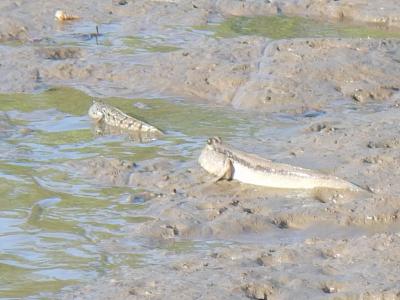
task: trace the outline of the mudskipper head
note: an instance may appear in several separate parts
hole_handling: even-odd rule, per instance
[[[64,12],[61,10],[57,10],[55,14],[55,19],[58,20],[62,20],[64,15]]]
[[[100,121],[104,116],[104,115],[102,111],[102,103],[97,101],[93,100],[93,104],[92,105],[89,109],[88,113],[89,117],[95,119],[93,120]]]
[[[212,149],[217,145],[221,144],[222,143],[222,139],[220,137],[216,136],[212,137],[207,140],[207,148],[208,146],[211,150]]]
[[[220,147],[222,143],[221,137],[212,137],[207,140],[207,145],[203,149],[199,157],[198,161],[201,166],[207,171],[212,174],[217,175],[220,173],[224,166],[225,158],[225,154],[221,151]]]

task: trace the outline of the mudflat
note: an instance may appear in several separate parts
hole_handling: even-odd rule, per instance
[[[179,0],[161,1],[41,1],[40,7],[35,1],[3,0],[0,5],[0,142],[0,190],[5,195],[0,202],[0,297],[43,297],[67,299],[294,299],[317,299],[327,297],[341,299],[396,299],[400,297],[400,184],[399,128],[400,109],[400,8],[397,1],[342,0],[338,1]],[[337,176],[370,192],[357,194],[320,189],[311,191],[276,189],[248,185],[235,181],[212,182],[213,178],[198,165],[197,160],[207,139],[217,135],[234,147],[279,162]],[[165,131],[165,136],[144,144],[121,133],[98,136],[92,132],[87,112],[91,104],[91,97],[96,97]],[[62,22],[54,20],[54,13],[60,9],[80,19]]]

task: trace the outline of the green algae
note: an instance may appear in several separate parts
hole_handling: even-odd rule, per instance
[[[4,111],[15,110],[23,112],[30,112],[36,110],[42,110],[55,108],[61,112],[68,113],[74,115],[81,115],[86,113],[92,101],[92,97],[76,89],[64,87],[55,87],[38,94],[27,94],[23,93],[7,94],[0,94],[0,110]]]
[[[246,35],[255,35],[264,36],[273,39],[304,38],[323,37],[362,38],[400,38],[400,31],[388,30],[374,26],[360,25],[345,23],[332,23],[317,21],[301,17],[271,16],[258,16],[254,17],[232,17],[219,24],[214,24],[194,28],[201,30],[208,30],[214,32],[214,36],[220,38],[229,38]]]
[[[149,38],[144,38],[132,36],[128,36],[123,38],[122,39],[122,43],[128,48],[122,49],[119,50],[126,54],[134,53],[139,50],[150,52],[157,52],[164,53],[171,52],[181,49],[178,47],[158,42]]]

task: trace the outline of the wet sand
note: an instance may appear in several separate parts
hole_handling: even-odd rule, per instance
[[[336,22],[355,22],[362,26],[374,24],[394,32],[400,29],[400,8],[395,1],[256,1],[99,1],[95,3],[44,1],[40,9],[31,1],[6,1],[0,5],[0,42],[0,92],[39,92],[55,85],[76,87],[94,96],[151,97],[176,97],[187,103],[201,103],[209,107],[224,107],[233,114],[244,110],[261,125],[256,134],[246,137],[228,136],[229,142],[238,148],[278,161],[333,174],[363,187],[366,191],[358,194],[275,190],[226,181],[216,182],[197,165],[198,148],[189,160],[160,157],[138,162],[116,159],[111,156],[64,162],[64,167],[100,185],[142,189],[142,194],[127,201],[146,203],[146,208],[132,217],[147,218],[145,222],[124,227],[122,237],[98,242],[107,251],[138,251],[131,241],[141,241],[141,251],[150,253],[154,249],[164,249],[155,261],[136,268],[121,266],[95,282],[72,288],[56,295],[63,299],[223,299],[303,299],[307,298],[364,299],[400,299],[400,226],[398,221],[400,210],[399,132],[400,104],[400,39],[318,38],[273,39],[258,35],[247,35],[218,39],[198,28],[209,23],[218,23],[229,17],[282,14]],[[81,21],[59,24],[53,20],[54,11],[60,8],[82,17]],[[1,134],[12,131],[6,116],[0,115]],[[122,44],[147,50],[134,55]],[[100,25],[99,46],[93,35],[96,23]],[[137,41],[134,37],[162,36],[154,40]]]

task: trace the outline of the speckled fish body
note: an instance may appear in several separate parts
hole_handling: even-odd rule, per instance
[[[325,174],[315,171],[282,163],[278,163],[265,159],[254,154],[247,153],[236,149],[222,142],[220,138],[215,137],[209,139],[207,144],[202,151],[199,159],[199,163],[205,170],[214,175],[223,176],[221,171],[228,165],[226,161],[229,161],[231,168],[230,175],[223,177],[227,179],[233,179],[244,183],[274,188],[297,189],[329,188],[332,189],[346,189],[359,192],[360,188],[353,184],[337,177]]]
[[[110,126],[125,130],[129,130],[133,131],[150,133],[156,135],[163,135],[163,132],[154,126],[153,126],[126,114],[120,110],[110,105],[101,102],[93,101],[93,104],[88,111],[88,115],[98,123],[103,123]]]

